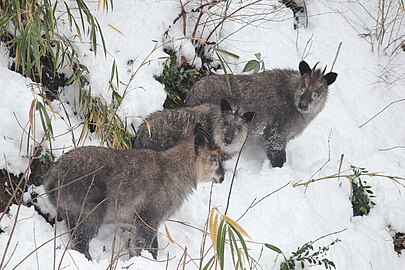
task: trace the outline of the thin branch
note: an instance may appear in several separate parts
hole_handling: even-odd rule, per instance
[[[329,236],[341,233],[347,230],[347,228],[334,232],[330,233],[322,236],[313,241],[310,242],[314,243],[320,240]]]
[[[391,106],[397,103],[405,101],[405,98],[401,99],[394,101],[390,103],[380,111],[371,118],[361,125],[358,127],[361,128],[370,122],[383,112]]]
[[[311,179],[307,181],[304,182],[300,181],[295,184],[293,184],[293,187],[303,186],[307,186],[312,183],[324,180],[335,179],[342,177],[352,180],[355,176],[352,174],[344,174],[336,173],[338,174],[334,174],[318,178]],[[393,176],[381,174],[377,172],[369,172],[367,173],[362,173],[360,176],[378,177],[387,178],[399,184],[404,187],[405,187],[405,185],[399,182],[400,181],[405,181],[405,177],[395,176]]]
[[[338,46],[338,47],[334,60],[330,70],[330,72],[332,71],[334,67],[338,56],[341,48],[342,42],[340,42]]]
[[[379,149],[377,150],[382,151],[389,151],[395,149],[405,149],[405,146],[396,146],[392,147]]]
[[[266,195],[256,202],[256,198],[253,200],[251,204],[245,211],[236,221],[238,222],[248,211],[261,202],[265,199],[274,194],[283,189],[291,183],[291,181],[288,182],[279,188],[270,193]]]
[[[237,158],[234,168],[232,178],[231,183],[227,200],[227,204],[225,210],[224,215],[226,215],[229,208],[230,203],[230,199],[234,182],[236,174],[236,172],[239,162],[242,151],[243,150],[247,140],[249,136],[248,134],[245,139],[239,152]]]

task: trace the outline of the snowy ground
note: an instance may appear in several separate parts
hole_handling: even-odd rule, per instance
[[[267,68],[280,67],[296,68],[303,57],[311,66],[320,60],[320,66],[331,66],[340,41],[342,45],[333,71],[339,74],[337,80],[330,88],[330,96],[326,107],[299,137],[289,143],[287,150],[287,162],[283,168],[271,168],[262,149],[251,145],[241,156],[230,200],[228,215],[235,220],[244,215],[238,222],[257,243],[248,243],[251,255],[265,269],[279,269],[282,257],[258,243],[272,243],[288,255],[307,242],[329,234],[314,245],[325,246],[337,238],[341,240],[327,252],[327,258],[334,262],[337,270],[405,270],[405,256],[395,253],[392,240],[393,231],[405,232],[405,189],[387,178],[363,178],[370,183],[375,194],[376,205],[368,216],[352,217],[352,209],[349,199],[349,184],[346,178],[319,181],[306,187],[293,187],[298,181],[338,173],[341,154],[345,154],[341,170],[348,170],[351,164],[388,175],[405,176],[405,152],[404,148],[386,149],[405,145],[405,103],[396,103],[363,127],[358,127],[392,102],[405,98],[405,52],[399,51],[393,56],[378,50],[377,42],[372,40],[374,46],[370,45],[367,38],[358,36],[375,26],[373,19],[356,1],[312,1],[307,1],[309,26],[294,31],[290,11],[286,10],[275,17],[269,15],[255,24],[243,27],[238,21],[228,21],[219,32],[222,38],[233,32],[220,47],[241,56],[239,62],[228,58],[236,73],[240,73],[246,61],[253,59],[255,53],[260,52]],[[183,26],[181,19],[172,25],[180,10],[179,1],[116,1],[112,13],[97,12],[97,3],[89,2],[103,27],[108,50],[108,57],[92,55],[87,45],[79,46],[81,60],[89,69],[93,94],[111,98],[107,85],[113,60],[117,63],[121,81],[129,81],[128,60],[134,60],[133,69],[137,69],[161,38],[170,25],[170,37],[181,38]],[[58,222],[56,230],[31,207],[13,205],[9,213],[0,220],[0,258],[4,258],[3,267],[7,269],[53,269],[54,265],[67,269],[106,269],[111,261],[112,227],[106,225],[91,243],[90,252],[95,260],[89,262],[81,253],[64,248],[68,240],[65,222]],[[28,122],[32,99],[38,98],[30,81],[7,69],[9,62],[5,48],[0,45],[0,124],[0,167],[16,174],[25,171],[28,162],[20,148],[21,137],[26,144],[26,136],[22,129]],[[143,252],[144,257],[132,258],[125,256],[116,261],[118,269],[177,269],[186,246],[188,255],[186,269],[198,269],[199,259],[202,234],[199,230],[168,220],[166,225],[176,244],[170,243],[165,234],[164,226],[159,227],[159,243],[164,249],[159,252],[158,261],[153,261],[149,253]],[[132,88],[119,112],[139,125],[140,117],[161,108],[165,98],[164,88],[152,77],[162,71],[160,57],[164,56],[162,47],[158,47],[147,60],[153,60],[140,68],[133,82]],[[203,230],[209,210],[210,184],[203,184],[171,219],[185,222]],[[225,163],[228,170],[224,184],[213,186],[211,206],[223,212],[226,207],[235,158]],[[64,134],[69,127],[81,123],[69,108],[67,112],[73,123],[68,125],[61,104],[54,103],[53,118],[54,134]],[[178,50],[180,45],[184,58],[197,65],[188,40],[179,40],[173,44]],[[54,147],[59,148],[58,155],[72,147],[71,133],[55,138]],[[254,199],[258,200],[285,185],[282,189],[266,198],[243,215]],[[278,1],[261,2],[256,14]],[[378,1],[364,1],[364,7],[376,9]],[[232,259],[227,254],[226,269],[232,269]],[[89,138],[86,144],[98,144],[94,138]],[[42,135],[39,123],[36,131],[38,139]],[[211,245],[208,237],[205,250]],[[54,241],[53,236],[65,234]],[[76,137],[81,129],[74,129]],[[120,33],[107,25],[113,25]],[[320,265],[313,269],[325,269]],[[72,86],[64,91],[74,90]]]

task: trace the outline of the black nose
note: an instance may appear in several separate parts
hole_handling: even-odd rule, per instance
[[[306,111],[307,109],[308,111],[308,104],[303,102],[299,102],[298,106],[300,110]]]
[[[219,183],[222,183],[224,181],[224,177],[223,176],[219,178]]]

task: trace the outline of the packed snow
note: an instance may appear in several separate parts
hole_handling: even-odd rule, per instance
[[[241,73],[246,62],[255,58],[254,54],[260,52],[266,68],[298,68],[298,63],[304,58],[311,66],[320,61],[319,65],[331,67],[341,43],[333,71],[339,74],[336,82],[330,86],[330,95],[326,106],[302,134],[287,145],[287,163],[281,168],[272,168],[262,148],[252,145],[247,147],[241,155],[236,171],[227,215],[238,222],[252,238],[247,243],[251,257],[258,261],[259,269],[279,269],[284,257],[262,246],[264,242],[275,245],[287,256],[306,243],[321,238],[314,246],[326,246],[336,239],[340,240],[327,251],[326,258],[334,262],[337,270],[405,270],[405,255],[394,252],[393,237],[394,232],[405,232],[405,188],[387,177],[362,177],[373,187],[375,205],[367,216],[353,217],[350,199],[350,182],[344,177],[317,181],[306,186],[293,186],[299,182],[339,173],[348,173],[351,165],[363,167],[370,171],[392,176],[405,177],[405,149],[401,146],[405,146],[405,102],[397,102],[385,109],[387,105],[405,98],[405,53],[399,49],[392,55],[392,49],[384,51],[386,43],[381,45],[371,36],[364,35],[377,24],[372,16],[377,16],[378,1],[325,1],[307,1],[308,26],[294,30],[291,10],[278,8],[277,13],[271,13],[272,5],[283,6],[275,0],[259,2],[240,12],[251,16],[227,20],[215,33],[222,49],[240,56],[239,60],[225,56],[235,74]],[[146,251],[139,257],[122,256],[112,263],[114,225],[105,225],[89,245],[93,261],[89,261],[80,253],[66,247],[69,241],[65,221],[57,222],[56,228],[46,222],[33,207],[12,205],[9,212],[0,219],[0,256],[3,269],[108,269],[176,269],[183,267],[183,256],[186,248],[185,269],[199,269],[201,242],[210,207],[225,212],[237,157],[225,163],[227,171],[224,184],[201,184],[176,213],[159,228],[159,252],[157,261]],[[116,1],[112,11],[97,10],[97,1],[86,1],[102,27],[108,51],[107,56],[103,55],[101,48],[96,56],[90,51],[87,43],[77,44],[79,59],[89,70],[89,79],[93,95],[112,100],[108,85],[114,60],[123,84],[131,83],[119,113],[137,126],[147,114],[162,108],[166,95],[164,87],[153,78],[161,72],[165,54],[162,47],[169,46],[176,49],[189,63],[199,67],[202,62],[195,54],[191,39],[184,39],[183,17],[172,23],[181,11],[180,3],[184,3],[186,12],[199,5],[200,1],[148,0],[144,1]],[[25,171],[28,165],[26,150],[29,113],[33,101],[42,102],[35,83],[8,69],[10,62],[5,46],[0,44],[0,124],[0,168],[17,175]],[[73,148],[72,133],[79,137],[81,119],[74,113],[75,109],[65,101],[54,101],[49,109],[55,136],[53,143],[56,157]],[[38,206],[45,212],[54,212],[45,195],[38,198]],[[186,36],[191,35],[196,14],[189,13],[186,23]],[[113,247],[116,253],[123,245],[128,234],[124,231]],[[205,251],[209,250],[202,265],[206,264],[213,254],[208,236],[205,243]],[[38,140],[43,136],[37,111],[35,136]],[[226,253],[225,269],[233,269],[231,254]],[[84,144],[98,144],[97,138],[91,135]],[[234,1],[230,10],[236,10],[245,1]],[[64,93],[77,90],[77,86],[72,85],[63,89]],[[30,187],[39,194],[45,193],[42,187]],[[364,126],[360,126],[382,110],[385,110]],[[168,231],[174,243],[167,237]],[[322,265],[313,269],[325,269]],[[36,145],[31,138],[30,146]],[[24,196],[29,200],[29,192]]]

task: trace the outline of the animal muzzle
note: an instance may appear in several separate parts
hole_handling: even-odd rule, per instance
[[[304,113],[309,111],[311,107],[312,98],[312,94],[308,91],[305,91],[300,97],[299,101],[297,105],[299,111]]]
[[[300,101],[298,104],[298,108],[302,111],[307,111],[309,108],[309,104],[306,102]]]
[[[231,144],[232,143],[232,139],[228,137],[225,137],[224,140],[225,145],[227,146]]]
[[[216,174],[214,178],[213,177],[213,182],[216,183],[222,183],[224,180],[224,170],[222,166],[221,166],[216,170]]]
[[[227,129],[224,135],[224,144],[227,146],[231,145],[233,143],[235,130],[232,128],[228,128],[230,129]]]

